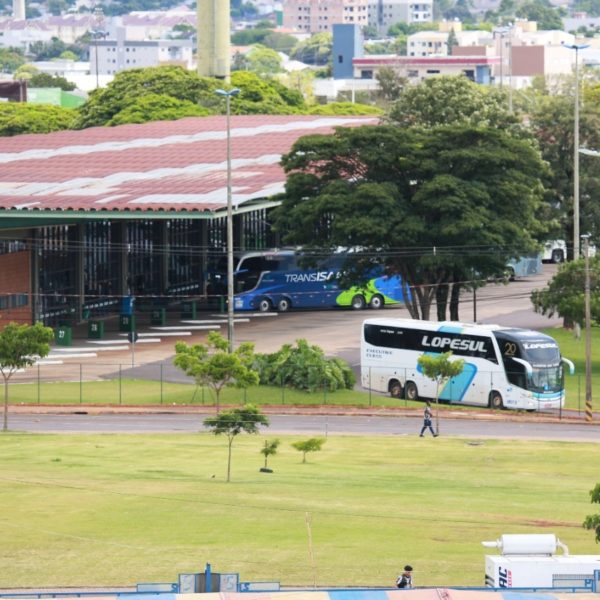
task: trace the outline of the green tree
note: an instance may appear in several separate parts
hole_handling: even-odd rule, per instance
[[[25,80],[29,81],[35,75],[39,73],[39,69],[30,63],[27,63],[22,65],[15,71],[14,75],[14,79]]]
[[[378,95],[386,104],[397,100],[407,83],[406,78],[400,76],[397,70],[391,67],[383,67],[377,71],[376,77],[378,84]]]
[[[255,73],[244,71],[234,71],[231,76],[231,85],[240,89],[240,93],[231,104],[232,114],[292,114],[304,111],[304,101],[302,96],[298,91],[289,89],[274,80],[266,80]],[[221,110],[225,113],[225,100],[221,99]]]
[[[324,105],[315,105],[309,108],[308,114],[329,115],[366,115],[383,116],[383,110],[375,106],[354,102],[331,102]]]
[[[74,52],[71,50],[66,50],[62,52],[58,58],[62,60],[68,60],[75,61],[78,59],[78,55]]]
[[[426,354],[421,355],[418,359],[418,364],[423,371],[424,375],[436,383],[436,394],[435,398],[436,408],[436,434],[439,434],[439,398],[440,392],[449,380],[461,374],[464,368],[464,360],[460,359],[452,360],[452,351],[434,355]]]
[[[322,438],[311,438],[304,441],[293,442],[291,446],[303,454],[303,458],[302,463],[306,463],[306,455],[311,452],[316,452],[321,450],[323,445],[326,440]]]
[[[277,51],[260,44],[255,44],[245,57],[245,61],[248,69],[260,75],[271,75],[282,71],[282,59]]]
[[[74,110],[55,106],[18,103],[0,103],[0,136],[12,136],[27,133],[46,133],[63,130],[72,129],[76,121],[77,114]]]
[[[279,351],[269,354],[256,354],[256,367],[259,373],[261,382],[268,385],[286,386],[311,392],[323,389],[330,391],[353,388],[355,383],[355,376],[347,362],[336,357],[327,359],[322,349],[315,345],[309,345],[305,339],[297,339],[295,348],[292,344],[284,344]]]
[[[156,121],[175,120],[187,117],[207,116],[211,113],[208,109],[186,100],[180,100],[171,96],[159,94],[147,94],[136,99],[111,118],[105,125],[112,126],[131,123],[144,123],[152,121]]]
[[[277,51],[282,52],[288,55],[291,53],[298,42],[294,36],[277,32],[269,32],[262,41],[262,44],[267,47]]]
[[[131,69],[117,73],[114,79],[106,87],[98,89],[92,92],[87,102],[79,109],[80,115],[77,125],[78,129],[106,124],[119,113],[138,101],[144,96],[152,94],[163,96],[169,96],[181,101],[192,103],[199,103],[208,108],[218,106],[215,90],[221,85],[216,79],[200,77],[195,73],[178,66],[162,66],[139,69]]]
[[[529,0],[521,4],[517,9],[515,13],[517,17],[537,22],[539,30],[563,30],[562,17],[567,15],[564,11],[553,7],[548,0]]]
[[[280,444],[280,439],[276,439],[271,441],[265,440],[264,445],[259,452],[264,456],[264,467],[260,470],[266,472],[272,472],[268,467],[268,457],[275,455]]]
[[[452,28],[449,33],[447,40],[447,51],[448,55],[452,55],[453,53],[453,48],[459,45],[459,43],[458,39],[454,30],[454,28]]]
[[[211,387],[215,394],[217,414],[220,410],[220,393],[224,387],[246,388],[259,383],[258,373],[251,367],[254,360],[253,344],[248,342],[243,343],[233,352],[228,352],[229,344],[227,340],[217,332],[212,331],[208,335],[207,344],[197,344],[190,346],[183,342],[178,342],[175,347],[176,355],[174,359],[174,364],[189,376],[194,377],[198,385]]]
[[[594,530],[596,543],[600,543],[600,514],[587,515],[584,521],[583,527],[588,530]],[[600,482],[589,492],[591,499],[591,503],[600,503]]]
[[[65,91],[71,91],[76,89],[76,85],[63,77],[51,75],[47,73],[43,73],[37,72],[31,76],[28,82],[28,87],[35,88],[46,88],[57,87]]]
[[[460,290],[465,273],[477,272],[483,277],[502,271],[507,261],[536,248],[532,236],[541,226],[535,216],[542,192],[540,177],[545,167],[533,145],[497,129],[464,127],[406,128],[385,125],[337,129],[333,135],[312,135],[300,138],[281,160],[287,175],[286,190],[274,215],[276,228],[283,233],[285,243],[304,245],[307,249],[332,250],[337,247],[362,248],[363,274],[376,265],[384,265],[388,273],[400,275],[404,284],[407,307],[414,318],[428,319],[432,301],[440,284],[452,284],[453,290]],[[458,317],[458,292],[454,301]]]
[[[579,259],[561,265],[547,287],[541,290],[534,290],[531,295],[534,310],[538,313],[551,317],[557,314],[563,319],[565,327],[571,327],[576,323],[583,326],[585,318],[584,307],[585,300],[584,296],[585,278],[584,259]],[[600,255],[595,255],[590,261],[591,318],[600,325]]]
[[[506,98],[501,91],[475,84],[463,76],[441,76],[427,79],[418,85],[405,87],[390,112],[390,121],[401,126],[419,125],[425,127],[432,127],[440,125],[458,125],[484,127],[517,128],[518,118],[509,112]]]
[[[21,66],[27,62],[21,50],[10,48],[0,48],[0,72],[7,73],[13,73]]]
[[[293,50],[291,56],[294,59],[312,65],[321,66],[326,65],[330,62],[333,42],[332,34],[325,32],[312,35],[309,39],[299,42]]]
[[[47,356],[50,351],[50,343],[54,338],[53,330],[38,323],[34,325],[22,325],[14,323],[8,323],[0,333],[0,371],[4,380],[4,396],[3,431],[7,431],[8,423],[9,380],[17,370],[32,365],[39,359]]]
[[[550,225],[561,230],[557,237],[568,241],[568,247],[573,248],[573,229],[574,115],[572,91],[574,82],[574,78],[568,78],[565,93],[551,96],[538,94],[532,98],[529,114],[531,130],[539,145],[543,158],[551,168],[546,171],[544,180],[546,205],[553,208],[547,219]],[[592,233],[592,239],[600,239],[600,204],[595,200],[600,192],[600,162],[598,158],[581,155],[579,184],[580,192],[580,231]],[[580,147],[600,148],[600,112],[591,104],[584,103],[580,112],[579,127]]]
[[[236,436],[242,433],[258,434],[260,425],[268,426],[269,422],[268,418],[260,412],[258,408],[251,404],[246,404],[245,406],[221,413],[213,417],[209,417],[204,420],[204,425],[212,430],[213,435],[219,435],[223,434],[227,436],[228,442],[227,481],[230,482],[232,445]]]

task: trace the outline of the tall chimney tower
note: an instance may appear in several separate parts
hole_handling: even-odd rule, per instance
[[[13,18],[19,20],[25,20],[26,16],[25,7],[25,0],[13,0]]]
[[[200,76],[224,79],[228,81],[230,76],[230,0],[197,0],[197,29],[198,51],[198,72]]]

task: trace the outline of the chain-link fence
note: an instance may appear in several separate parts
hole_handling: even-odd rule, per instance
[[[431,383],[425,388],[412,387],[405,382],[412,380],[412,369],[394,369],[388,374],[381,369],[367,370],[357,377],[357,384],[353,390],[333,389],[327,379],[320,380],[318,375],[309,378],[316,382],[311,391],[292,389],[283,379],[279,385],[255,386],[245,389],[225,387],[220,391],[218,400],[215,390],[208,386],[199,386],[170,362],[139,364],[79,363],[35,365],[15,374],[10,380],[9,404],[46,404],[67,405],[88,404],[121,405],[211,405],[218,403],[232,405],[250,403],[261,405],[340,405],[366,407],[407,406],[411,400],[435,396],[435,383]],[[569,377],[566,407],[585,413],[585,383],[583,375]],[[497,373],[477,373],[476,401],[483,406],[488,406],[490,395],[496,388]],[[468,378],[448,382],[441,399],[451,406],[461,406],[465,387],[474,385]]]

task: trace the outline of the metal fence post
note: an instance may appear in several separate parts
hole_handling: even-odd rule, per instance
[[[163,404],[163,365],[164,364],[160,363],[160,404]]]
[[[368,387],[368,396],[369,406],[372,406],[372,394],[371,375],[371,371],[372,367],[369,367]]]
[[[122,404],[122,366],[123,365],[119,364],[119,404]]]
[[[281,396],[282,404],[285,404],[285,398],[283,380],[283,374],[281,374],[280,378],[280,382]]]
[[[81,405],[82,403],[82,385],[83,387],[82,378],[82,363],[80,363],[79,368],[80,375],[79,388],[79,394],[80,398],[79,399]]]
[[[39,405],[41,400],[40,397],[41,393],[40,378],[40,366],[38,363],[37,368],[37,401]]]

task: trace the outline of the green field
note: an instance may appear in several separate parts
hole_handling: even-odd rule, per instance
[[[575,553],[597,553],[593,534],[580,527],[585,515],[595,512],[587,492],[598,482],[598,444],[403,437],[329,436],[321,452],[309,455],[307,465],[289,443],[304,438],[281,436],[280,452],[269,460],[274,473],[259,473],[264,461],[258,450],[269,436],[239,436],[233,447],[232,483],[226,483],[226,438],[209,435],[41,435],[10,433],[0,435],[0,587],[134,585],[139,582],[175,581],[178,573],[202,571],[208,561],[216,572],[239,572],[243,581],[279,581],[284,585],[390,585],[406,562],[413,564],[415,585],[482,585],[486,550],[479,542],[497,539],[502,533],[554,533]]]
[[[573,332],[562,329],[547,329],[543,332],[555,338],[560,347],[562,355],[575,363],[575,375],[571,376],[567,373],[565,377],[565,385],[567,396],[567,407],[585,410],[585,331],[582,331],[581,339],[575,339]],[[600,327],[593,327],[591,344],[592,350],[592,398],[596,409],[600,408]]]

